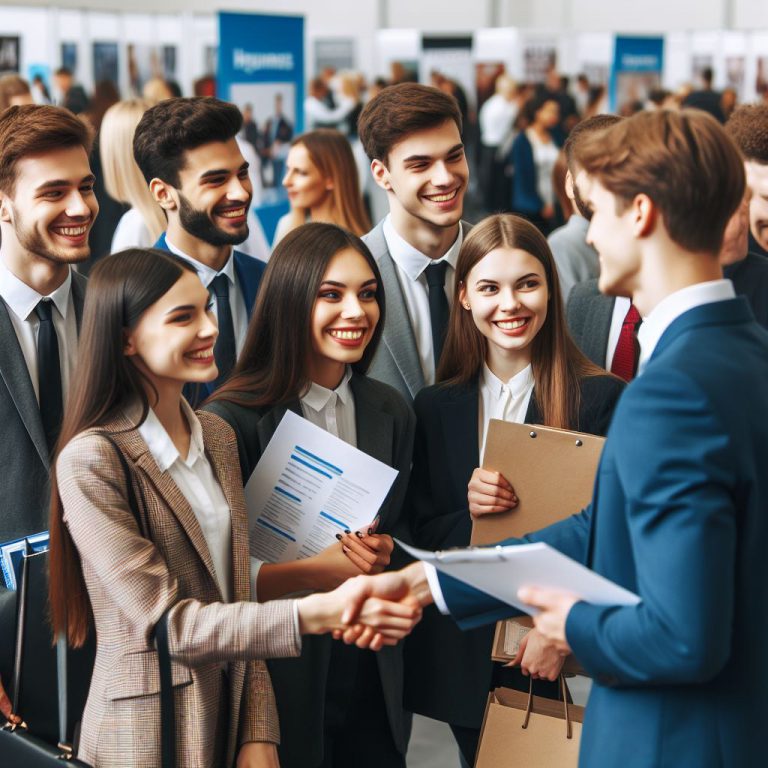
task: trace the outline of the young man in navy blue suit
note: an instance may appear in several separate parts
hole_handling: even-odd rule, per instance
[[[154,247],[172,251],[192,263],[204,285],[209,288],[219,323],[219,336],[214,350],[219,373],[217,380],[187,395],[198,402],[212,392],[229,374],[244,343],[248,322],[266,264],[232,248],[248,238],[247,217],[251,203],[252,189],[248,174],[248,163],[244,160],[235,138],[242,125],[242,115],[236,106],[213,98],[197,97],[172,99],[160,102],[145,113],[136,129],[133,146],[135,158],[155,199],[166,213],[169,225]]]
[[[736,297],[731,282],[724,279],[717,259],[726,225],[744,196],[745,175],[738,150],[711,116],[695,111],[641,113],[587,140],[579,149],[578,164],[587,171],[583,194],[593,214],[587,236],[601,257],[600,291],[630,297],[641,313],[639,374],[619,401],[602,455],[592,503],[580,514],[526,537],[524,541],[544,541],[640,596],[639,606],[594,606],[567,592],[530,586],[519,597],[541,611],[534,620],[555,654],[574,654],[594,680],[581,739],[582,766],[677,766],[750,768],[765,765],[763,730],[767,719],[768,641],[768,472],[768,335],[755,321],[745,297]],[[510,607],[419,564],[369,581],[371,594],[433,600],[467,629],[511,614]]]

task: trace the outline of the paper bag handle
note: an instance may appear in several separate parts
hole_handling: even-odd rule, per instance
[[[564,717],[566,724],[566,739],[572,739],[572,727],[568,705],[568,690],[564,675],[560,674],[559,676],[560,692],[563,698],[564,712]],[[529,678],[529,686],[528,699],[523,723],[521,727],[525,730],[528,726],[533,706],[533,678]]]

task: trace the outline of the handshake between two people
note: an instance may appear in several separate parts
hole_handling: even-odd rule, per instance
[[[370,576],[360,575],[349,579],[332,591],[312,594],[297,601],[301,634],[319,634],[332,633],[335,638],[358,647],[379,650],[385,646],[394,645],[408,635],[421,618],[423,607],[433,602],[423,566],[419,561],[397,571],[391,571]]]

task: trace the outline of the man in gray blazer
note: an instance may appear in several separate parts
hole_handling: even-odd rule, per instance
[[[381,272],[387,305],[387,316],[381,343],[369,371],[369,375],[394,386],[410,404],[420,388],[433,383],[453,297],[455,265],[463,238],[470,226],[460,220],[469,173],[461,137],[462,121],[456,100],[437,89],[412,83],[405,83],[385,89],[367,104],[359,119],[359,135],[371,163],[373,179],[387,194],[391,212],[363,238],[375,257]]]
[[[89,257],[88,234],[99,209],[93,190],[95,180],[88,163],[92,137],[87,126],[64,108],[34,105],[8,108],[0,117],[0,420],[4,434],[0,446],[0,542],[48,529],[50,459],[60,426],[66,394],[73,381],[78,329],[84,303],[85,281],[70,266]],[[12,628],[3,622],[0,638],[0,672],[8,673],[8,655],[12,646]],[[7,704],[0,684],[0,711],[6,714]],[[0,602],[11,600],[14,593],[1,592]]]

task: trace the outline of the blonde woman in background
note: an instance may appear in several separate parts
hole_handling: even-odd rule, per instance
[[[108,109],[103,118],[100,135],[100,151],[104,181],[107,192],[112,198],[130,206],[129,210],[122,216],[113,235],[111,251],[115,252],[132,247],[151,247],[166,228],[166,219],[162,210],[153,199],[145,180],[133,157],[133,136],[137,125],[146,110],[151,106],[151,102],[141,99],[120,101]]]
[[[363,204],[355,161],[349,142],[340,132],[332,129],[318,129],[301,135],[292,142],[286,163],[286,172],[282,183],[288,192],[291,210],[278,221],[273,247],[290,231],[309,221],[336,224],[358,236],[365,234],[370,230],[370,221]]]

